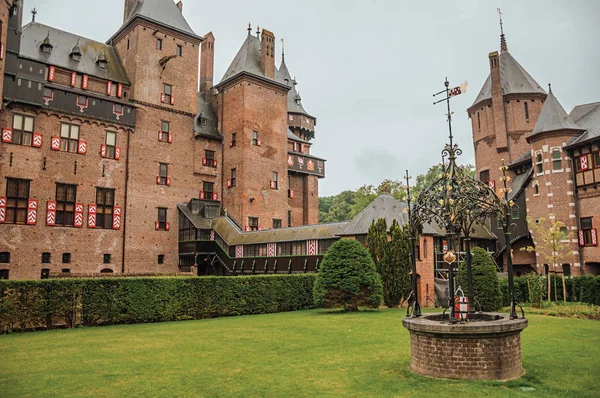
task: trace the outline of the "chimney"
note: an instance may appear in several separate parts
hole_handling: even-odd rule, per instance
[[[261,62],[263,66],[264,70],[265,77],[272,79],[274,79],[275,59],[274,60],[275,48],[275,37],[273,33],[263,28],[261,38]]]
[[[201,44],[201,54],[200,77],[200,90],[207,101],[210,101],[212,97],[213,80],[214,62],[214,45],[215,39],[211,31],[204,36],[204,39]]]
[[[182,13],[183,4],[182,1],[180,1],[176,4],[180,12]]]
[[[494,124],[494,131],[496,142],[496,148],[498,152],[504,152],[508,151],[508,136],[506,126],[506,122],[504,102],[500,68],[500,58],[499,53],[496,51],[489,54],[490,72],[492,85],[491,89],[492,93],[492,108]]]
[[[131,12],[135,7],[137,4],[138,0],[125,0],[124,5],[124,10],[123,23],[124,23],[130,18],[128,18]]]

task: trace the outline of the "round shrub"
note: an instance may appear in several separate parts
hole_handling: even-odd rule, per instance
[[[472,282],[475,300],[480,304],[483,311],[498,311],[502,306],[502,296],[495,264],[490,254],[486,250],[476,247],[471,250],[472,258]],[[467,297],[468,295],[468,279],[466,258],[460,265],[458,282]],[[475,309],[480,309],[476,305]]]
[[[315,305],[326,308],[343,307],[344,311],[357,311],[359,307],[378,308],[381,303],[383,296],[382,282],[371,257],[366,249],[356,240],[342,239],[333,244],[328,251],[320,265],[313,291],[313,296]]]

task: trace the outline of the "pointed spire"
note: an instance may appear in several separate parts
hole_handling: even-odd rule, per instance
[[[248,29],[248,35],[251,35],[252,27],[251,28],[251,24],[249,21],[248,26],[247,31]]]
[[[566,112],[558,100],[553,93],[549,83],[549,92],[541,111],[535,126],[529,137],[542,133],[561,130],[582,130],[571,118]]]
[[[500,48],[501,52],[508,52],[507,45],[504,33],[503,32],[503,27],[502,14],[500,8],[497,8],[497,11],[499,15],[500,24],[501,32],[501,44]]]
[[[258,24],[257,27],[256,36],[259,37],[260,33],[260,28]]]
[[[284,40],[282,37],[281,41],[282,45],[282,63],[285,63],[285,59],[284,44]]]

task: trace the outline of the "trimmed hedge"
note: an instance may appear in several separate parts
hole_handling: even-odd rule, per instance
[[[64,327],[103,325],[170,321],[299,310],[313,308],[312,294],[316,274],[299,274],[295,275],[266,275],[231,277],[135,278],[122,278],[25,281],[0,281],[0,331],[6,332]]]
[[[591,304],[600,305],[600,276],[578,276],[565,279],[568,302],[579,302]],[[521,303],[530,301],[528,294],[527,277],[515,277],[514,279],[516,300]],[[562,279],[560,275],[551,275],[551,299],[554,300],[555,296],[554,285],[554,279],[556,279],[556,290],[559,301],[563,301]],[[500,279],[500,286],[503,296],[503,306],[509,306],[508,281],[507,277]],[[543,281],[542,286],[544,300],[547,296],[547,286],[546,277],[542,276]]]

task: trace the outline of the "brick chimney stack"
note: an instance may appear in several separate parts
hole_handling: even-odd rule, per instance
[[[499,153],[508,151],[508,136],[506,126],[505,110],[504,106],[503,91],[501,83],[500,64],[500,58],[499,53],[496,51],[489,54],[490,70],[492,85],[491,89],[492,93],[492,105],[494,133],[496,140],[496,148]]]
[[[261,62],[263,66],[265,75],[267,78],[274,79],[275,61],[274,57],[275,51],[275,37],[273,33],[263,28],[261,38]]]
[[[207,101],[210,101],[212,97],[213,80],[214,68],[214,47],[215,39],[211,31],[204,36],[204,40],[201,44],[201,54],[200,77],[200,90]]]
[[[123,23],[125,23],[128,19],[129,15],[133,9],[136,5],[138,1],[139,0],[125,0],[124,5],[124,10]]]
[[[180,1],[176,4],[180,12],[182,13],[183,4],[182,1]]]

